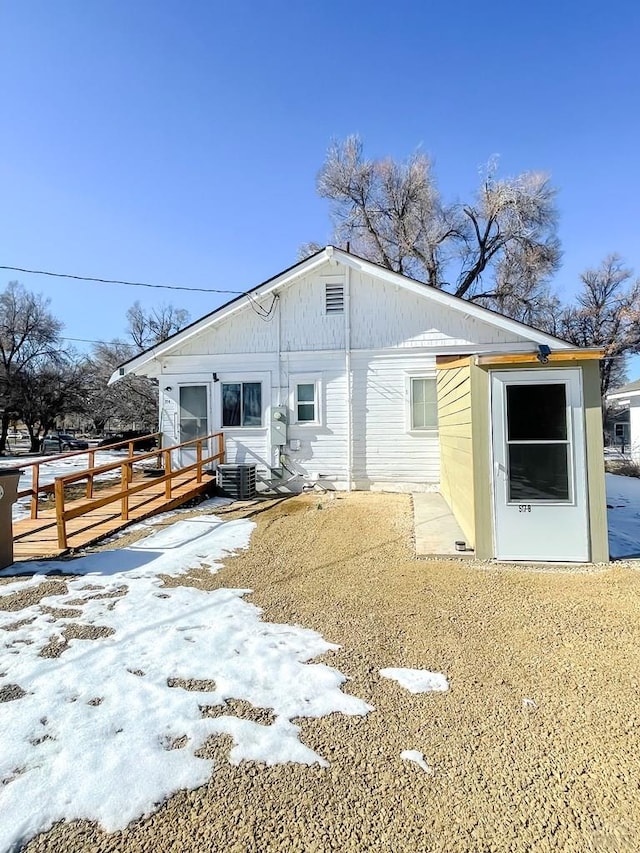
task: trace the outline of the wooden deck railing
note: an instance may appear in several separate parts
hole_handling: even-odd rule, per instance
[[[165,483],[165,499],[170,502],[172,495],[172,483],[174,479],[192,471],[193,475],[192,479],[199,483],[203,481],[204,465],[224,462],[224,437],[222,433],[213,433],[180,444],[143,454],[131,455],[126,459],[56,478],[54,485],[58,546],[63,549],[67,549],[67,522],[100,508],[119,501],[121,518],[125,521],[129,519],[129,498],[161,483]],[[120,490],[105,496],[92,499],[92,493],[87,495],[87,501],[81,505],[65,509],[65,487],[87,479],[87,490],[96,476],[120,468]],[[133,480],[133,465],[145,460],[160,456],[164,459],[164,474],[139,482]],[[185,466],[181,466],[174,469],[172,463],[172,453],[190,447],[195,450],[196,461]],[[210,454],[208,449],[210,440],[215,440],[215,452]]]
[[[88,462],[87,469],[95,469],[95,456],[97,452],[117,450],[127,446],[129,457],[133,457],[135,444],[144,441],[157,440],[160,449],[162,434],[157,432],[103,446],[90,448],[86,450],[71,451],[56,455],[50,459],[41,459],[35,462],[26,462],[19,465],[20,469],[32,468],[32,480],[30,488],[17,491],[17,499],[30,496],[30,519],[38,519],[38,496],[42,494],[55,493],[54,482],[40,485],[40,468],[49,464],[56,463],[61,459],[82,456],[88,456]],[[92,497],[93,491],[93,474],[87,477],[86,497]],[[157,450],[152,455],[159,455],[161,451]],[[136,460],[141,458],[137,455]]]

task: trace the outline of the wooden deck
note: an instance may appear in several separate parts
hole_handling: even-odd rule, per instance
[[[204,493],[211,487],[215,466],[224,461],[224,439],[222,433],[215,433],[173,446],[142,454],[135,454],[131,445],[126,458],[95,467],[93,451],[89,453],[90,465],[67,475],[55,478],[54,483],[39,487],[39,468],[47,463],[43,459],[32,464],[32,486],[17,493],[19,497],[30,496],[31,518],[13,522],[13,561],[56,557],[87,546],[135,522],[179,506],[191,499]],[[191,454],[183,468],[174,466],[174,453],[186,449]],[[146,471],[140,468],[140,462],[150,463],[161,459],[164,467]],[[116,474],[116,468],[121,475],[112,481],[96,482],[106,474]],[[55,499],[44,504],[39,498],[42,493],[52,495]],[[83,497],[77,497],[79,484],[84,492]]]
[[[200,483],[195,482],[193,472],[173,477],[171,499],[167,500],[165,494],[165,482],[160,482],[129,498],[129,520],[122,520],[119,502],[99,507],[67,522],[67,548],[60,548],[58,544],[57,520],[55,507],[40,510],[38,518],[21,520],[13,523],[15,561],[59,556],[73,550],[87,546],[137,521],[174,508],[203,493],[211,484],[211,477],[207,477]],[[102,488],[98,494],[100,498],[120,492],[121,487],[119,483],[112,487]],[[70,510],[86,505],[88,500],[84,499],[66,502],[66,508]]]

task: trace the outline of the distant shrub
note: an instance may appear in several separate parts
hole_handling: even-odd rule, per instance
[[[628,459],[612,460],[608,458],[605,462],[605,470],[609,473],[625,476],[640,478],[640,464]]]

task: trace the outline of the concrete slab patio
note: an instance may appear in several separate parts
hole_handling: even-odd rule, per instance
[[[474,557],[474,550],[458,551],[455,546],[456,541],[465,541],[465,536],[444,499],[438,492],[412,494],[414,521],[416,556],[441,556]]]

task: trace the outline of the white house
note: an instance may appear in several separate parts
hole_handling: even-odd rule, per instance
[[[629,451],[634,462],[640,463],[640,380],[636,380],[610,392],[606,396],[608,401],[625,408],[629,408]]]
[[[478,556],[514,559],[607,560],[598,363],[600,351],[578,350],[559,339],[329,246],[225,305],[121,366],[112,379],[131,373],[158,378],[160,394],[160,426],[166,446],[219,430],[224,432],[227,462],[255,463],[263,482],[290,480],[288,469],[300,472],[291,487],[319,481],[334,489],[441,490]]]

